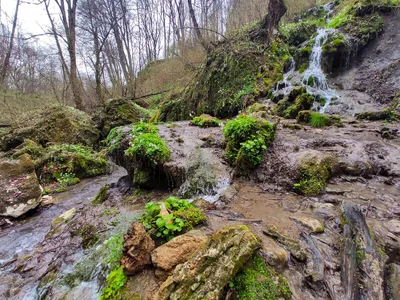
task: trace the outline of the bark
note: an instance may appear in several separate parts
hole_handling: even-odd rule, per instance
[[[188,0],[189,13],[191,18],[192,23],[196,34],[197,38],[206,51],[209,52],[209,46],[204,39],[201,33],[200,28],[197,21],[191,0]]]
[[[277,28],[280,21],[286,12],[287,8],[283,0],[270,0],[268,7],[268,13],[261,21],[259,25],[250,32],[251,39],[256,40],[268,40],[273,35],[273,31]]]

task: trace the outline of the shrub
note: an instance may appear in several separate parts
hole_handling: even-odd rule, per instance
[[[225,155],[231,164],[235,165],[240,168],[247,169],[252,169],[258,166],[261,162],[263,153],[274,139],[275,135],[275,129],[272,124],[264,120],[250,117],[245,115],[241,115],[235,119],[228,122],[223,131],[225,137],[227,141],[227,145]]]
[[[326,127],[327,126],[329,121],[329,117],[325,115],[317,113],[315,113],[311,115],[310,125],[313,127],[318,128]]]
[[[186,200],[170,197],[164,203],[160,202],[155,203],[151,202],[147,203],[145,207],[145,212],[141,219],[141,221],[150,235],[155,238],[170,240],[174,237],[180,234],[190,230],[195,226],[205,221],[206,219],[205,215],[200,209],[196,208]],[[162,205],[165,205],[165,211],[162,210]]]
[[[190,125],[202,127],[216,127],[220,126],[221,122],[216,118],[206,114],[202,114],[201,116],[195,117],[193,119],[190,123]]]

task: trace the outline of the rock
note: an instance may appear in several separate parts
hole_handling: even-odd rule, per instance
[[[18,146],[24,142],[24,140],[29,139],[43,146],[49,143],[82,144],[89,146],[93,146],[99,138],[99,133],[91,119],[87,114],[71,107],[63,106],[54,106],[28,115],[28,116],[18,121],[18,123],[13,125],[11,131],[0,139],[0,149],[7,151]]]
[[[387,266],[387,270],[386,289],[386,296],[387,294],[388,299],[400,299],[400,266],[396,264],[392,263]]]
[[[329,203],[317,203],[312,203],[314,215],[315,214],[324,218],[333,218],[338,215],[338,212],[335,211],[335,207],[333,204]]]
[[[150,237],[145,230],[144,226],[139,222],[134,222],[124,237],[123,252],[123,257],[121,260],[121,265],[123,266],[124,272],[128,275],[133,275],[143,270],[146,265],[151,265],[151,251],[153,251],[155,247],[154,241]]]
[[[0,216],[11,217],[18,218],[30,210],[36,208],[40,203],[42,199],[42,190],[35,172],[35,166],[29,155],[25,154],[20,156],[18,160],[12,160],[4,159],[0,160]]]
[[[121,300],[152,300],[154,295],[157,291],[159,287],[159,283],[155,275],[153,270],[146,269],[132,277],[128,277],[128,279],[122,291]]]
[[[146,121],[150,118],[150,114],[147,109],[140,106],[133,101],[129,99],[111,99],[106,101],[104,108],[95,115],[93,119],[97,126],[100,130],[102,136],[106,137],[112,128],[130,124],[139,122],[140,120]]]
[[[386,224],[387,229],[392,233],[398,235],[400,234],[400,221],[398,220],[393,220],[395,219],[388,221]]]
[[[297,222],[311,230],[312,233],[319,233],[324,232],[324,223],[314,218],[301,216],[293,216],[295,217],[291,217],[291,219]]]
[[[253,233],[245,226],[229,226],[218,231],[209,238],[205,246],[197,252],[185,263],[177,266],[173,274],[162,285],[154,297],[154,300],[169,299],[179,299],[183,300],[188,299],[199,299],[218,300],[222,295],[224,288],[230,280],[250,257],[259,246],[259,242]]]
[[[280,246],[271,238],[266,237],[267,241],[266,243],[264,240],[263,245],[261,251],[260,251],[263,257],[268,264],[274,267],[279,268],[283,268],[287,266],[288,260],[288,254],[285,249]]]
[[[55,219],[54,219],[52,223],[53,225],[57,225],[63,223],[65,223],[72,219],[76,213],[76,208],[73,208],[65,212]]]
[[[153,263],[156,267],[165,271],[170,271],[174,268],[179,264],[186,262],[191,255],[204,244],[207,239],[207,235],[202,232],[198,230],[193,230],[185,234],[178,236],[173,239],[167,243],[155,249],[151,254],[151,258]]]

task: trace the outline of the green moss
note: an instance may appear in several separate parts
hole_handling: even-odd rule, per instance
[[[33,160],[37,159],[41,157],[43,150],[43,148],[33,141],[28,139],[24,141],[21,145],[17,147],[12,151],[11,151],[13,160],[14,159],[16,159],[20,156],[24,154],[29,154]]]
[[[116,127],[112,129],[111,129],[105,141],[105,144],[107,148],[107,152],[110,153],[114,152],[116,149],[120,148],[122,139],[122,127]]]
[[[180,209],[176,211],[173,213],[176,218],[179,218],[183,220],[185,224],[185,230],[188,231],[192,229],[197,225],[205,222],[207,219],[203,211],[198,208],[192,207],[190,207],[186,209]]]
[[[216,127],[220,126],[221,122],[216,118],[206,114],[202,114],[201,116],[195,117],[193,119],[190,123],[190,125],[202,127],[206,128],[207,127]]]
[[[394,110],[390,109],[384,109],[384,110],[373,112],[366,112],[358,114],[356,117],[359,120],[380,121],[396,121],[399,117]]]
[[[93,225],[89,224],[86,225],[78,232],[82,239],[82,247],[85,249],[89,248],[96,244],[99,240],[99,234],[98,234],[96,229]]]
[[[108,171],[108,164],[104,154],[95,152],[90,148],[78,145],[71,145],[64,144],[60,145],[54,145],[46,148],[41,158],[35,161],[37,173],[42,183],[48,183],[57,180],[62,183],[68,185],[79,182],[79,179],[91,177],[103,174]]]
[[[277,274],[271,267],[267,266],[263,259],[259,254],[255,254],[243,268],[229,283],[229,287],[236,292],[237,299],[241,300],[278,299],[291,299],[291,291],[286,279],[282,276]]]
[[[109,185],[105,185],[107,186],[102,187],[98,193],[97,194],[95,198],[92,202],[92,205],[98,205],[104,203],[107,199],[109,195],[110,186]]]
[[[332,158],[329,157],[322,160],[323,161],[304,160],[300,168],[300,180],[298,184],[295,184],[295,189],[302,194],[309,196],[316,196],[320,194],[324,189],[328,180],[332,176],[334,169],[334,163]]]
[[[312,95],[308,94],[305,87],[295,87],[291,92],[288,97],[278,102],[276,107],[274,108],[273,112],[277,115],[281,116],[285,118],[290,119],[296,118],[300,111],[311,108],[314,102],[314,98]]]
[[[255,168],[261,163],[263,154],[269,145],[275,138],[275,130],[274,126],[265,120],[253,118],[245,115],[240,115],[235,119],[228,122],[224,128],[223,133],[227,141],[227,145],[225,153],[225,157],[229,160],[230,163],[236,166],[240,169],[246,170]]]
[[[284,123],[283,124],[283,128],[288,128],[294,130],[301,130],[303,128],[300,124]]]
[[[322,128],[328,126],[344,127],[343,126],[343,124],[341,120],[340,116],[333,116],[322,114],[312,111],[307,110],[307,111],[300,111],[297,117],[297,122],[299,123],[312,125],[310,126],[317,128]]]

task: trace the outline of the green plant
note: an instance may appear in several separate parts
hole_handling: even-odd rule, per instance
[[[154,125],[150,123],[140,122],[139,121],[132,129],[132,134],[133,140],[142,134],[148,133],[157,134],[158,132],[158,128]]]
[[[328,126],[329,122],[329,117],[325,115],[317,113],[313,113],[311,116],[310,124],[311,126],[316,128],[320,128]]]
[[[135,161],[145,160],[150,163],[151,166],[154,167],[160,164],[162,164],[170,159],[170,151],[164,142],[158,134],[154,133],[142,133],[132,141],[132,146],[125,151],[125,155],[134,157]]]
[[[122,266],[121,266],[116,269],[110,272],[106,280],[106,285],[101,294],[100,299],[104,300],[108,299],[113,300],[121,299],[121,290],[122,288],[125,284],[127,280],[127,276],[124,274]]]
[[[102,215],[109,215],[116,214],[120,211],[116,208],[111,208],[113,209],[105,210],[102,211]]]
[[[224,128],[223,133],[227,141],[227,145],[225,155],[230,163],[244,169],[251,169],[257,167],[261,162],[263,153],[274,139],[275,135],[275,130],[274,126],[265,120],[254,118],[244,115],[240,115],[235,119],[228,122]]]
[[[204,213],[200,210],[196,208],[186,200],[173,197],[169,197],[164,203],[160,202],[148,202],[145,207],[145,212],[141,219],[141,221],[150,235],[156,238],[169,240],[178,235],[193,228],[196,225],[206,220]],[[162,212],[162,205],[165,205],[165,211]]]
[[[114,127],[116,128],[112,128],[107,137],[105,141],[105,143],[107,147],[107,152],[110,153],[111,153],[120,148],[121,143],[122,139],[122,128],[120,127]]]
[[[109,238],[107,242],[106,241],[106,246],[108,251],[108,255],[105,260],[106,263],[110,264],[111,268],[112,269],[116,267],[119,263],[122,257],[123,239],[123,234],[118,234]]]
[[[55,178],[61,185],[68,186],[74,185],[80,182],[80,179],[74,176],[76,175],[72,173],[61,173],[57,171],[53,173],[53,178]]]
[[[201,116],[194,117],[192,121],[191,120],[190,125],[202,127],[216,127],[220,126],[221,122],[216,118],[206,114],[202,114]]]

